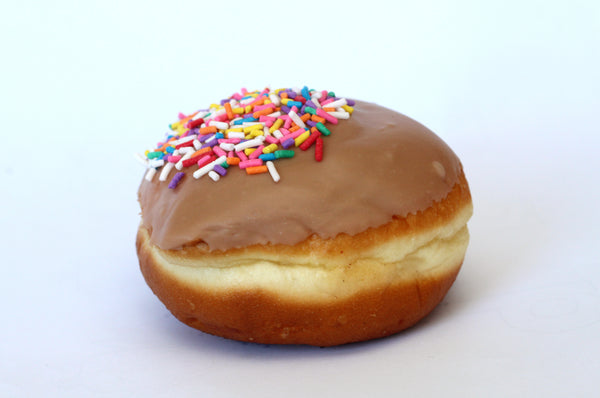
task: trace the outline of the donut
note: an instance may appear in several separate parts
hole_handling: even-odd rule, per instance
[[[386,337],[411,327],[431,312],[443,300],[462,266],[469,239],[467,223],[472,214],[471,194],[460,160],[444,141],[423,125],[406,116],[373,103],[340,97],[331,92],[303,88],[238,92],[207,109],[180,115],[162,142],[139,158],[148,169],[137,192],[142,215],[135,242],[142,274],[153,292],[179,321],[204,332],[229,339],[266,344],[301,344],[325,347]]]

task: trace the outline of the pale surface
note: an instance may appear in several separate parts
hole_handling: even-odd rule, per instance
[[[253,6],[224,8],[192,2],[153,8],[142,2],[21,2],[1,7],[0,122],[4,153],[0,160],[0,236],[0,302],[4,318],[0,332],[0,397],[160,396],[255,397],[358,396],[597,396],[597,376],[600,372],[600,262],[597,249],[600,234],[599,125],[595,112],[600,108],[600,6],[591,1],[574,1],[565,6],[546,2],[504,2],[491,6],[475,1],[411,3],[411,7],[345,2],[346,10],[320,4],[318,9],[289,3],[288,10]],[[139,219],[136,192],[142,173],[130,154],[155,144],[178,111],[190,111],[244,86],[255,89],[269,83],[273,86],[304,84],[379,103],[409,115],[439,134],[462,159],[474,198],[475,214],[469,225],[471,240],[464,267],[445,301],[423,323],[405,333],[379,341],[330,349],[249,345],[204,335],[175,321],[147,288],[137,267],[134,242]],[[293,23],[280,34],[266,38],[271,20]],[[323,44],[289,36],[303,27],[315,37],[324,36]],[[220,21],[246,26],[247,32],[224,29]]]

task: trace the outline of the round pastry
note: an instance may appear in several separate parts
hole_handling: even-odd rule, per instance
[[[443,141],[424,126],[399,113],[374,104],[341,98],[330,92],[304,89],[268,90],[237,93],[206,110],[180,116],[165,140],[142,159],[149,169],[138,191],[142,217],[137,236],[137,249],[141,270],[149,286],[176,318],[190,326],[214,335],[244,341],[270,344],[302,344],[329,346],[384,337],[408,328],[427,315],[442,300],[455,279],[463,261],[469,238],[466,224],[472,213],[471,195],[459,159]]]

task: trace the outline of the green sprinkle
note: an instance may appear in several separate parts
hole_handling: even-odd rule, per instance
[[[305,106],[304,110],[306,111],[304,112],[314,115],[316,115],[316,110],[314,108],[307,106]]]
[[[293,150],[279,150],[274,152],[276,159],[285,158],[290,158],[294,157],[294,153],[295,154]]]
[[[147,154],[147,158],[150,159],[152,159],[160,157],[162,154],[163,156],[163,152],[159,151],[155,151]]]
[[[328,91],[328,97],[336,97],[334,92],[330,91],[329,93]]]
[[[226,161],[222,163],[221,166],[222,167],[226,169],[229,168],[229,163],[228,165],[227,161]]]
[[[320,122],[318,122],[315,127],[316,127],[319,132],[320,132],[325,136],[327,136],[331,134],[330,130],[326,129],[328,128]]]

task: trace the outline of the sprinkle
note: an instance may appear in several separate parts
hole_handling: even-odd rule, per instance
[[[274,154],[275,155],[277,159],[284,158],[290,158],[294,157],[294,153],[295,154],[293,150],[277,150],[279,151],[275,151]]]
[[[266,164],[268,170],[271,176],[275,183],[277,183],[279,180],[280,182],[280,176],[277,171],[272,161],[267,161]]]
[[[323,155],[323,139],[320,137],[319,136],[316,140],[315,153],[315,160],[319,162],[322,161]]]
[[[218,165],[215,165],[213,170],[222,176],[225,176],[227,173],[227,171],[225,167],[221,165],[217,164]],[[225,161],[225,166],[226,164],[228,168],[228,165]]]
[[[148,167],[148,162],[147,158],[142,155],[138,153],[136,153],[135,152],[134,157],[139,163],[145,167]]]
[[[318,131],[322,133],[323,135],[327,136],[331,134],[331,132],[324,124],[319,122],[320,123],[317,123],[315,127],[316,127]]]
[[[220,175],[219,174],[212,170],[208,172],[208,176],[214,181],[219,181],[220,177]]]
[[[168,176],[174,167],[176,165],[173,163],[168,163],[162,170],[159,176],[159,181],[161,181],[163,182],[167,180]]]
[[[198,179],[202,177],[202,176],[206,174],[213,169],[216,164],[220,164],[228,159],[224,156],[222,156],[217,159],[200,168],[193,173],[193,178]]]
[[[249,175],[264,173],[268,172],[268,167],[264,165],[260,166],[247,167],[245,172]]]
[[[145,179],[148,181],[152,181],[153,178],[156,173],[156,169],[154,168],[149,168],[145,176]]]
[[[274,153],[267,153],[259,156],[259,159],[263,161],[269,161],[277,159]]]
[[[259,166],[263,164],[263,161],[260,159],[252,159],[245,161],[241,161],[238,166],[239,166],[240,169],[244,169],[248,167],[252,167]]]
[[[184,177],[185,173],[183,172],[177,172],[171,181],[168,186],[168,188],[173,189],[175,189],[182,179]]]
[[[315,145],[315,159],[320,162],[323,157],[323,137],[332,134],[326,123],[338,124],[338,120],[349,119],[354,111],[355,101],[338,97],[331,91],[318,91],[303,87],[272,90],[268,87],[261,91],[248,91],[243,88],[237,93],[211,104],[208,108],[190,113],[179,113],[177,121],[168,126],[171,131],[151,150],[135,155],[137,160],[148,169],[144,178],[151,181],[156,173],[160,171],[159,180],[166,181],[174,168],[180,171],[169,183],[175,188],[184,174],[183,169],[198,164],[198,169],[192,173],[196,180],[206,174],[215,181],[226,175],[228,167],[236,165],[250,174],[269,172],[276,183],[280,178],[273,162],[278,159],[294,157],[295,146],[304,151]]]

